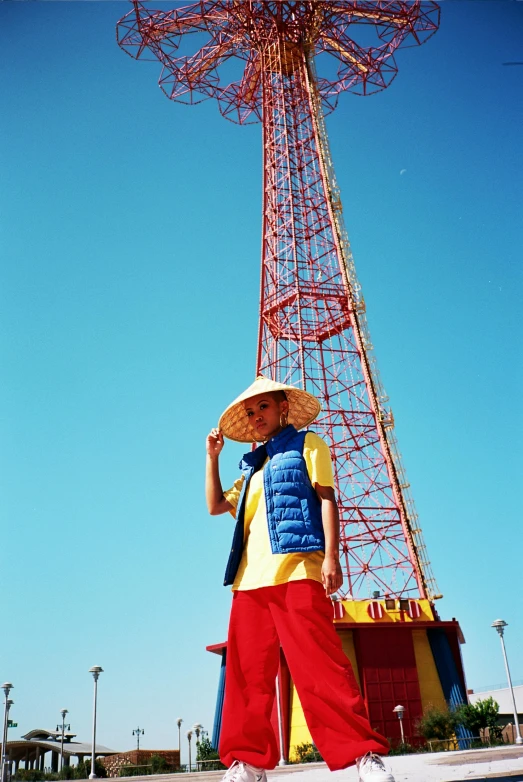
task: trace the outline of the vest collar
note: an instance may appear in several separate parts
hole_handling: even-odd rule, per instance
[[[284,450],[287,443],[296,433],[295,427],[291,423],[266,443],[258,446],[254,451],[250,451],[243,455],[242,459],[239,466],[240,470],[249,472],[259,470],[264,463],[267,457],[272,458],[275,454]]]
[[[291,424],[289,424],[281,431],[267,442],[266,445],[267,453],[271,459],[275,454],[284,450],[287,443],[296,433],[295,427]]]
[[[254,451],[250,451],[244,454],[239,465],[240,470],[247,473],[254,472],[260,469],[267,457],[267,449],[265,443],[257,447]]]

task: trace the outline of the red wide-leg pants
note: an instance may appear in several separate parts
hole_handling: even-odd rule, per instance
[[[301,580],[279,585],[234,593],[230,620],[227,653],[225,690],[220,743],[220,758],[229,767],[236,759],[264,769],[274,769],[279,759],[277,741],[270,721],[275,695],[275,685],[281,644],[314,743],[331,771],[341,769],[354,763],[357,758],[370,751],[379,754],[388,753],[388,741],[372,730],[351,665],[344,653],[332,621],[332,605],[320,583],[312,580]]]

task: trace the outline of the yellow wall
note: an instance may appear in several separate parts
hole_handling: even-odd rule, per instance
[[[355,649],[354,644],[353,630],[339,630],[337,631],[342,643],[342,647],[345,654],[351,663],[356,679],[361,691],[361,683],[358,669]]]
[[[297,692],[294,683],[291,683],[290,704],[290,723],[289,750],[290,760],[295,760],[294,747],[304,743],[312,743],[312,739],[306,722],[300,700]]]
[[[412,629],[413,642],[423,710],[430,705],[446,708],[446,703],[427,634],[426,628]]]

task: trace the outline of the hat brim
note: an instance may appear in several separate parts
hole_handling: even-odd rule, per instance
[[[245,412],[244,402],[248,399],[263,393],[273,393],[277,391],[284,391],[289,404],[288,423],[293,425],[297,429],[301,429],[307,426],[315,420],[321,411],[321,405],[318,399],[308,392],[298,388],[273,381],[260,376],[256,381],[228,406],[220,418],[218,427],[227,438],[234,441],[247,443],[256,442],[262,442],[265,438],[250,425],[249,420]]]

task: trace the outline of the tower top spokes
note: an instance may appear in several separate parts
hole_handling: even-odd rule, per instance
[[[367,95],[385,89],[397,75],[397,67],[394,56],[397,48],[422,44],[439,28],[439,6],[431,0],[340,0],[336,2],[324,0],[203,0],[169,11],[149,10],[138,0],[133,0],[133,9],[118,23],[117,36],[120,47],[136,59],[156,58],[162,65],[159,84],[169,99],[186,103],[197,103],[210,98],[217,99],[221,113],[227,118],[242,124],[261,120],[262,109],[263,75],[274,70],[288,77],[300,66],[305,51],[308,55],[322,55],[318,70],[317,89],[326,113],[335,109],[341,91],[350,91],[360,95]],[[187,36],[193,34],[193,54],[182,54],[180,48],[186,49]]]

